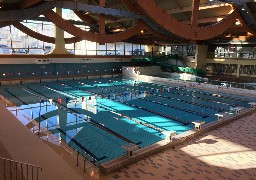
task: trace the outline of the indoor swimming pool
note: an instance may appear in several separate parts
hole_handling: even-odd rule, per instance
[[[18,111],[28,118],[33,119],[50,132],[90,160],[95,161],[101,164],[125,155],[125,150],[121,147],[129,143],[137,145],[139,149],[147,147],[164,139],[163,131],[175,131],[179,134],[194,128],[193,121],[204,121],[208,123],[216,120],[215,113],[220,113],[233,114],[232,108],[238,106],[244,108],[250,108],[249,102],[256,101],[256,98],[241,96],[208,90],[203,90],[192,87],[179,86],[171,84],[165,85],[129,80],[123,80],[119,78],[103,78],[99,79],[85,79],[69,81],[49,82],[43,82],[39,84],[31,84],[0,86],[0,94],[17,106],[15,107],[7,107],[12,111]]]

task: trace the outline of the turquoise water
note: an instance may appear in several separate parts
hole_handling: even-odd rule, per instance
[[[175,131],[179,134],[193,128],[192,122],[196,120],[208,122],[216,120],[215,113],[232,113],[229,108],[237,106],[241,106],[245,108],[249,108],[248,102],[256,101],[256,99],[211,91],[201,90],[189,87],[177,87],[173,85],[166,86],[157,84],[124,80],[116,78],[107,79],[91,79],[75,81],[51,82],[36,84],[29,84],[10,86],[0,86],[0,93],[12,102],[17,105],[19,110],[28,117],[34,119],[50,131],[58,138],[64,141],[73,148],[86,156],[97,160],[100,164],[124,155],[125,153],[121,146],[130,143],[137,144],[141,149],[164,139],[164,135],[159,131]],[[53,99],[55,104],[51,105],[47,99]],[[46,101],[40,104],[40,98]],[[61,103],[58,103],[58,99],[61,99]],[[160,89],[159,93],[156,89]],[[82,104],[82,96],[84,100]]]

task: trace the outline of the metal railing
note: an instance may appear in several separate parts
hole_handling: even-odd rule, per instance
[[[93,157],[89,155],[89,154],[82,150],[81,151],[77,150],[76,149],[77,154],[76,159],[76,165],[79,166],[79,156],[82,157],[83,165],[83,169],[85,173],[86,171],[86,162],[87,162],[96,167],[96,168],[99,167],[99,162]]]
[[[3,176],[4,180],[10,180],[14,179],[17,180],[19,179],[24,180],[22,179],[30,180],[28,179],[35,180],[33,179],[38,180],[39,178],[39,170],[42,171],[42,168],[39,166],[34,165],[22,162],[9,159],[0,157],[0,167],[4,168],[3,169]],[[2,175],[0,175],[0,180],[2,177]]]

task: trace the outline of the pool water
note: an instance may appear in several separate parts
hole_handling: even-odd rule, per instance
[[[238,106],[246,108],[250,107],[249,102],[256,100],[252,98],[211,91],[201,90],[190,87],[179,87],[172,85],[164,85],[113,78],[106,78],[104,79],[90,79],[75,81],[51,82],[46,82],[38,84],[30,84],[7,86],[0,86],[0,93],[16,105],[20,112],[30,118],[34,119],[60,139],[85,156],[95,159],[98,163],[104,163],[124,155],[123,145],[130,143],[136,144],[140,148],[144,148],[164,139],[163,131],[175,131],[179,134],[184,132],[193,128],[192,121],[204,121],[208,123],[216,120],[215,113],[227,113],[232,114],[231,108]],[[53,104],[49,103],[49,99],[53,99]],[[40,99],[44,99],[44,103],[40,103]]]

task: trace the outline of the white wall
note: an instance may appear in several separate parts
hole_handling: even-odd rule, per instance
[[[136,78],[140,75],[149,75],[151,76],[156,75],[161,73],[162,71],[160,66],[150,66],[146,67],[132,66],[123,66],[122,69],[122,77],[125,78]]]

